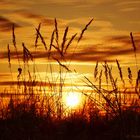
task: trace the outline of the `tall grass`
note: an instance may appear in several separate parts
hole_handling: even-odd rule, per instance
[[[62,39],[60,38],[57,19],[54,19],[54,29],[52,32],[50,39],[50,43],[47,45],[46,41],[41,33],[41,22],[36,29],[36,35],[34,44],[36,52],[39,39],[40,39],[46,52],[47,64],[46,64],[49,69],[46,73],[51,73],[51,78],[47,78],[48,89],[43,88],[46,83],[42,81],[40,82],[35,78],[37,67],[35,63],[35,57],[24,44],[26,43],[22,43],[23,51],[23,70],[20,64],[16,40],[15,29],[13,25],[12,31],[13,41],[19,65],[17,79],[17,92],[10,94],[2,93],[0,99],[1,100],[0,109],[0,131],[4,132],[0,137],[0,139],[9,139],[11,136],[15,139],[50,139],[48,140],[57,139],[79,139],[83,140],[100,139],[129,139],[133,136],[136,136],[140,134],[140,103],[139,105],[140,97],[140,92],[139,88],[140,80],[140,69],[138,72],[135,87],[134,84],[134,80],[130,66],[128,69],[128,79],[125,80],[120,63],[117,59],[113,61],[117,64],[119,78],[116,78],[113,72],[113,68],[105,61],[101,69],[97,60],[93,74],[93,80],[86,76],[83,76],[84,86],[91,90],[87,91],[81,89],[76,85],[79,93],[81,93],[85,100],[81,108],[70,111],[65,106],[63,102],[63,96],[65,96],[65,82],[68,74],[73,72],[70,68],[70,62],[67,63],[67,56],[69,47],[71,46],[73,41],[77,41],[77,45],[81,41],[86,30],[93,20],[92,18],[81,32],[77,40],[76,38],[78,34],[74,34],[68,39],[67,39],[69,27],[65,28]],[[131,98],[127,98],[128,94],[126,86],[127,80],[129,81],[131,90],[138,96],[131,96]],[[52,61],[56,62],[59,68],[57,77],[53,77],[53,67],[51,63]],[[7,46],[9,68],[11,68],[10,46]],[[132,33],[130,35],[136,59],[136,48]],[[29,68],[29,64],[30,61],[34,64],[34,77]],[[122,86],[120,88],[118,80],[120,78]],[[76,44],[72,57],[74,54],[77,46]],[[8,132],[8,136],[7,136],[3,134]],[[102,83],[106,81],[106,86]],[[54,52],[58,54],[54,56]],[[19,134],[15,134],[18,130]],[[10,99],[7,102],[6,98]],[[40,88],[38,91],[38,85]]]

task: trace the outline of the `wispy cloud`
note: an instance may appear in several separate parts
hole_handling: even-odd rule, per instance
[[[13,23],[15,26],[16,27],[20,27],[20,25],[18,25],[18,24],[13,22],[8,19],[1,16],[0,17],[0,31],[6,32],[4,31],[10,31],[12,27]]]
[[[76,50],[78,51],[73,54],[70,50],[65,56],[65,59],[68,61],[73,60],[71,61],[88,62],[103,61],[114,62],[116,58],[120,56],[127,57],[132,54],[133,54],[133,49],[131,43],[131,39],[130,41],[129,37],[122,36],[118,36],[118,37],[109,38],[108,41],[110,42],[110,46],[104,45],[106,44],[101,44],[86,46],[87,47],[82,46],[80,47],[84,49]],[[48,53],[42,50],[43,51],[36,51],[38,52],[32,51],[31,53],[34,58],[42,60],[46,60],[48,55]],[[60,56],[58,52],[54,51],[51,52],[51,53],[53,57],[60,59]],[[17,60],[16,52],[11,52],[11,59]],[[19,50],[18,55],[22,62],[23,56],[23,52]],[[4,52],[1,56],[0,58],[3,59],[7,59],[7,52]],[[139,44],[140,42],[138,39],[135,39],[136,44]],[[115,45],[111,46],[111,44],[114,44],[115,42]],[[119,43],[119,45],[116,44]],[[138,49],[139,51],[139,48]]]
[[[113,42],[117,44],[118,42],[120,44],[121,43],[123,48],[125,45],[126,47],[124,48],[132,46],[132,43],[129,35],[127,36],[118,36],[120,35],[116,36],[108,37],[107,41],[108,40],[111,44]],[[140,48],[138,47],[140,43],[139,36],[140,38],[140,33],[134,33],[134,40],[138,50],[140,49]]]
[[[8,73],[0,73],[0,78],[10,77],[9,76],[11,75]]]
[[[14,86],[18,86],[16,85],[22,86],[26,86],[24,85],[29,86],[34,86],[39,87],[37,86],[41,87],[39,86],[43,87],[44,85],[44,87],[49,86],[47,87],[54,86],[59,86],[59,83],[55,82],[57,83],[48,82],[38,81],[30,82],[32,81],[25,81],[27,82],[23,81],[5,81],[1,82],[0,80],[0,86],[11,86],[9,85]],[[69,83],[65,83],[65,87],[68,87],[73,85]]]
[[[138,10],[138,8],[132,7],[128,7],[130,8],[126,8],[120,9],[120,11],[125,12],[132,12]]]
[[[126,6],[131,5],[129,6],[135,5],[135,6],[139,4],[140,4],[140,1],[138,0],[128,0],[124,1],[117,1],[119,2],[115,5],[122,6]]]
[[[14,5],[19,5],[19,7],[23,5],[29,5],[25,8],[21,8],[21,10],[13,9],[12,13],[5,13],[3,17],[0,17],[1,22],[0,25],[0,31],[7,31],[11,30],[11,26],[14,22],[19,24],[16,26],[22,25],[35,26],[41,22],[46,24],[44,25],[54,25],[54,16],[62,16],[62,18],[59,18],[60,27],[66,23],[66,25],[73,25],[73,31],[79,30],[83,28],[85,24],[89,21],[90,18],[95,16],[94,21],[92,25],[87,32],[87,35],[84,36],[83,42],[87,42],[89,46],[86,46],[86,49],[84,50],[88,55],[83,54],[83,52],[78,52],[78,55],[82,58],[75,57],[78,61],[83,60],[92,61],[96,59],[101,59],[101,60],[109,58],[113,55],[117,55],[117,50],[120,55],[121,51],[126,54],[129,54],[129,49],[123,50],[116,48],[116,54],[110,49],[108,50],[105,49],[101,51],[93,49],[93,42],[95,42],[90,39],[92,38],[96,40],[97,37],[112,35],[116,34],[120,36],[110,38],[104,42],[110,43],[116,43],[116,44],[120,43],[122,46],[131,44],[129,37],[123,36],[122,33],[128,33],[128,35],[130,31],[135,31],[139,27],[132,27],[136,21],[134,18],[139,19],[137,14],[133,18],[133,22],[130,23],[130,16],[126,13],[120,14],[123,12],[133,11],[137,10],[138,6],[140,3],[138,0],[127,0],[123,2],[120,0],[114,0],[112,3],[112,0],[102,0],[96,1],[90,0],[84,1],[86,0],[67,0],[69,1],[61,0],[31,0],[29,3],[27,0],[19,1],[13,0],[8,2],[9,4]],[[85,5],[88,7],[82,8],[73,8],[78,5],[79,6]],[[91,49],[92,53],[85,51],[89,48]],[[40,52],[36,57],[44,57],[44,55],[40,56]],[[6,4],[6,0],[1,1],[1,3]],[[29,28],[23,28],[23,30],[29,31]],[[136,44],[140,43],[139,42],[136,36]],[[100,48],[100,46],[95,44],[96,48]],[[113,53],[108,57],[109,51]],[[52,32],[47,27],[48,32]],[[97,56],[93,56],[94,51]],[[28,42],[31,42],[30,36]],[[47,30],[44,28],[43,33]],[[101,40],[101,44],[102,44],[104,40]],[[103,49],[106,45],[102,45]],[[67,10],[68,14],[64,12]],[[113,16],[106,16],[109,14]],[[71,57],[70,54],[67,58]],[[66,7],[68,6],[73,6],[71,7]],[[130,29],[135,29],[135,30]]]

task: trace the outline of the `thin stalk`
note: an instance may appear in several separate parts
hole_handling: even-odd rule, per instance
[[[137,56],[136,49],[137,51],[135,43],[132,32],[130,32],[130,34],[132,45],[134,52],[135,58],[135,62],[137,70],[138,73],[138,67]]]

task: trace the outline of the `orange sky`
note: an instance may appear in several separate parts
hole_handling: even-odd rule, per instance
[[[134,37],[137,49],[137,61],[139,62],[140,57],[139,56],[140,48],[139,50],[140,42],[140,8],[140,0],[124,0],[126,1],[118,0],[95,0],[97,1],[89,0],[29,0],[0,0],[0,60],[1,58],[0,65],[1,65],[0,72],[0,81],[2,82],[11,80],[11,75],[9,75],[9,71],[7,59],[7,44],[10,44],[11,51],[13,49],[12,40],[12,34],[11,27],[13,22],[17,28],[15,32],[16,34],[16,38],[19,55],[22,59],[22,47],[21,43],[24,42],[28,48],[36,58],[38,58],[37,66],[40,72],[45,72],[47,68],[43,66],[46,62],[46,54],[44,48],[39,46],[37,50],[39,52],[35,55],[34,48],[34,43],[36,31],[35,30],[35,26],[36,28],[41,21],[42,25],[41,32],[45,39],[47,44],[49,44],[50,37],[52,32],[54,28],[54,18],[57,18],[58,22],[59,30],[60,35],[62,36],[66,26],[70,27],[69,33],[69,37],[75,33],[80,34],[84,26],[88,23],[90,19],[94,18],[94,20],[85,33],[83,39],[78,46],[73,60],[76,63],[71,63],[71,68],[72,70],[76,69],[77,72],[83,75],[88,75],[92,76],[94,69],[95,62],[98,61],[102,63],[103,61],[113,62],[117,59],[119,60],[122,66],[125,66],[126,70],[124,70],[125,76],[128,76],[125,72],[127,69],[127,67],[132,67],[134,75],[136,75],[135,59],[131,42],[130,36],[130,32],[133,32]],[[18,61],[14,59],[15,53],[13,52],[11,61],[12,65],[12,69],[13,75],[17,75]],[[110,63],[114,66],[117,65],[114,63]],[[66,57],[71,58],[71,54]]]

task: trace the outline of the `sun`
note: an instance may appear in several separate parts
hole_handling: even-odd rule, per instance
[[[66,96],[65,103],[66,101],[66,106],[73,108],[74,107],[78,106],[80,102],[80,98],[77,93],[70,93]]]

